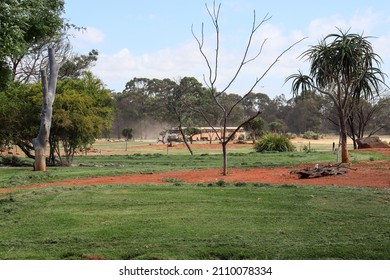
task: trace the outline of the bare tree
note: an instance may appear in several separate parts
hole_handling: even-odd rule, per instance
[[[34,171],[46,171],[46,149],[49,139],[52,117],[52,108],[55,97],[57,81],[59,70],[62,65],[65,61],[65,56],[60,63],[57,63],[55,56],[55,52],[53,48],[49,47],[48,51],[49,69],[49,81],[48,81],[45,68],[41,70],[42,91],[43,95],[43,99],[41,115],[41,120],[39,132],[37,137],[32,140],[34,148],[35,154]]]
[[[347,120],[347,124],[349,128],[348,135],[353,141],[354,149],[358,149],[357,139],[361,138],[365,136],[369,137],[375,134],[381,130],[386,126],[385,120],[378,117],[384,109],[389,107],[390,103],[390,99],[388,98],[375,96],[371,99],[367,100],[360,100],[359,102],[353,101],[351,102],[350,106],[352,106],[351,110],[351,114]]]
[[[204,75],[204,81],[208,88],[216,107],[222,114],[222,134],[218,133],[212,123],[202,111],[198,112],[203,115],[205,120],[214,131],[222,145],[223,161],[223,175],[227,175],[227,145],[234,137],[236,132],[243,126],[261,114],[261,110],[256,112],[238,126],[234,132],[228,135],[227,130],[227,122],[234,109],[247,98],[258,84],[285,53],[298,43],[305,39],[305,37],[290,46],[281,53],[252,84],[247,92],[242,95],[233,105],[226,105],[221,102],[221,98],[229,89],[236,80],[245,66],[254,61],[260,56],[267,39],[264,39],[255,55],[251,56],[249,54],[254,40],[254,36],[261,26],[272,18],[267,14],[258,24],[256,17],[256,11],[253,12],[253,20],[251,29],[248,40],[241,59],[235,72],[230,80],[222,90],[218,91],[216,86],[219,76],[220,39],[220,34],[219,17],[221,5],[214,2],[211,10],[206,3],[206,8],[212,22],[216,34],[215,45],[215,52],[213,56],[208,56],[205,51],[204,28],[204,24],[202,23],[201,35],[197,37],[192,26],[192,33],[197,42],[199,50],[207,65],[208,71],[208,76]]]

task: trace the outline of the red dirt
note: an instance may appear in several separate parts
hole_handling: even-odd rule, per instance
[[[390,188],[390,161],[375,161],[355,164],[351,167],[356,170],[348,170],[348,174],[308,179],[299,179],[297,175],[289,173],[293,170],[301,169],[303,166],[292,168],[259,168],[244,170],[246,169],[230,169],[227,176],[221,175],[220,169],[195,170],[187,171],[176,171],[148,174],[135,174],[112,176],[69,180],[25,186],[12,187],[4,189],[0,189],[0,193],[8,193],[14,191],[23,189],[40,188],[55,186],[97,185],[104,184],[142,184],[146,183],[163,184],[176,179],[184,182],[193,183],[207,183],[222,180],[226,182],[251,182],[277,184],[287,184],[304,185],[351,186],[364,187],[368,186],[382,188]],[[390,150],[382,151],[390,154]]]

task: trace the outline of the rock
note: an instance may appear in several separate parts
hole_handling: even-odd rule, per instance
[[[382,142],[378,136],[369,136],[371,137],[366,137],[358,139],[357,138],[358,149],[371,148],[390,148],[390,145],[383,141]]]

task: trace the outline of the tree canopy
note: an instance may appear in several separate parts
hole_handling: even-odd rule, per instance
[[[44,45],[58,41],[65,34],[65,30],[71,26],[63,17],[64,9],[64,0],[4,0],[0,2],[0,60],[2,69],[1,74],[6,74],[5,68],[10,70],[8,74],[12,73],[14,77],[17,73],[17,68],[23,57],[32,53],[34,53]],[[8,75],[8,79],[15,78]],[[2,80],[4,81],[5,77],[3,75]]]

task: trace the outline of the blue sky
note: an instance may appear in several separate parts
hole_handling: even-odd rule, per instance
[[[205,0],[110,0],[65,0],[66,18],[75,25],[85,27],[87,31],[76,33],[71,41],[75,52],[86,53],[92,49],[99,50],[99,60],[91,70],[97,76],[112,90],[121,91],[125,88],[125,83],[135,77],[180,79],[185,76],[193,76],[203,83],[203,74],[208,74],[206,65],[199,52],[191,31],[192,24],[196,33],[200,35],[202,21],[205,25],[205,46],[211,56],[214,45],[214,33],[205,6],[205,2],[211,7],[213,2]],[[287,98],[291,97],[289,84],[283,85],[285,78],[301,69],[304,73],[308,65],[297,57],[310,46],[317,44],[322,37],[337,31],[336,27],[356,33],[376,37],[371,39],[374,49],[383,59],[382,70],[390,75],[390,2],[377,0],[369,1],[344,0],[312,1],[296,1],[222,0],[220,15],[221,49],[218,82],[218,88],[225,87],[230,80],[242,56],[252,23],[254,9],[258,22],[267,14],[273,17],[261,26],[255,38],[252,53],[256,52],[263,40],[267,39],[262,53],[256,61],[247,65],[239,78],[228,91],[240,94],[246,93],[254,82],[276,58],[284,50],[302,38],[308,37],[285,54],[256,87],[254,91],[266,93],[272,97],[284,93]]]

